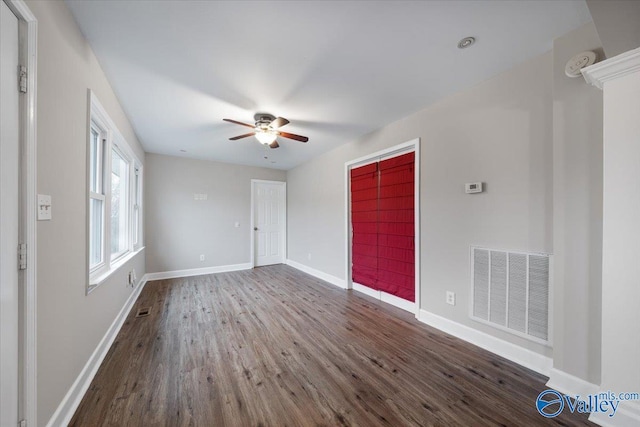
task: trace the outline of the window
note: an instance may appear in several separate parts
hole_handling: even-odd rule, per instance
[[[128,192],[128,184],[129,164],[120,153],[116,146],[112,148],[111,173],[111,204],[110,217],[111,239],[111,254],[112,258],[117,258],[126,253],[129,248],[129,224],[128,209],[129,205]]]
[[[141,243],[141,195],[142,187],[141,172],[140,168],[136,166],[134,170],[134,178],[133,189],[134,193],[133,200],[133,210],[134,208],[133,217],[133,239],[134,248],[138,248]]]
[[[142,238],[141,228],[142,172],[142,165],[128,145],[100,104],[92,92],[90,98],[91,117],[89,129],[89,175],[88,179],[89,195],[89,229],[88,233],[89,243],[89,292],[137,250],[141,248]]]
[[[104,262],[102,237],[104,233],[104,217],[105,197],[103,187],[103,173],[102,169],[103,161],[104,145],[106,141],[106,133],[92,121],[90,131],[90,182],[89,189],[90,204],[89,208],[90,228],[90,243],[89,247],[90,269],[92,271],[100,267]]]

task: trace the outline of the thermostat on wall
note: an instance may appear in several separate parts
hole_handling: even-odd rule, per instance
[[[476,182],[472,183],[466,183],[465,186],[465,192],[469,194],[470,193],[479,193],[483,192],[483,183],[481,182]]]

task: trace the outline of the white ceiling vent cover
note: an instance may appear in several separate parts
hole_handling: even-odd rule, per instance
[[[472,302],[469,315],[475,320],[497,327],[538,342],[549,343],[550,254],[510,252],[483,248],[471,247]]]

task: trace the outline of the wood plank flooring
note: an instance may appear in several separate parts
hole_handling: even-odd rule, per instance
[[[104,361],[71,422],[72,426],[463,426],[592,425],[582,416],[565,412],[555,419],[544,419],[535,409],[535,398],[545,387],[546,378],[483,350],[420,323],[412,315],[351,291],[343,291],[287,266],[279,265],[245,271],[148,282]],[[150,316],[135,318],[137,309],[152,306]]]

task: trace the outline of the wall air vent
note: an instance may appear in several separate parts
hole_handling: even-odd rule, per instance
[[[483,248],[471,247],[471,263],[472,303],[470,309],[471,318],[545,344],[550,342],[549,334],[550,254],[511,252]]]

